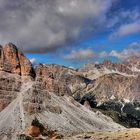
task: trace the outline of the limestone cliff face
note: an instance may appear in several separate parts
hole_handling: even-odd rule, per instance
[[[118,101],[122,101],[129,100],[131,101],[135,96],[132,92],[130,88],[130,87],[132,84],[136,79],[136,78],[132,76],[128,77],[117,74],[108,74],[101,77],[100,77],[95,81],[94,86],[90,84],[88,88],[90,89],[89,92],[90,92],[94,95],[95,95],[98,105],[108,101],[114,100]],[[91,89],[89,88],[92,87]]]
[[[66,94],[72,95],[72,93],[76,92],[80,89],[84,88],[92,81],[87,78],[83,77],[80,73],[72,69],[59,65],[51,64],[52,65],[47,65],[39,64],[41,65],[37,65],[35,69],[36,77],[36,81],[43,81],[43,85],[50,91],[57,93]]]
[[[40,65],[37,65],[35,70],[36,76],[35,82],[36,81],[39,85],[40,83],[41,89],[46,89],[50,92],[55,93],[58,95],[71,94],[71,92],[67,85],[58,79],[57,80],[54,76],[53,78],[53,68],[52,71],[48,69],[48,67],[42,64],[38,64]]]
[[[8,43],[10,44],[6,44],[4,47],[0,47],[0,67],[1,71],[10,72],[8,73],[17,74],[23,76],[32,76],[34,75],[33,68],[31,63],[23,54],[23,53],[18,50],[16,46],[11,43]]]
[[[20,90],[22,82],[21,84],[21,77],[17,75],[13,75],[9,73],[5,72],[0,72],[0,111],[1,111],[13,101],[17,96]]]
[[[97,103],[97,106],[104,103],[104,102],[113,101],[120,101],[125,102],[125,100],[130,101],[130,102],[135,99],[139,97],[138,93],[135,92],[134,89],[137,90],[139,86],[136,87],[135,82],[136,80],[137,82],[137,77],[129,76],[124,76],[119,74],[114,73],[110,74],[106,74],[100,77],[88,84],[86,88],[79,90],[79,92],[73,94],[76,99],[83,100],[81,99],[86,97],[84,96],[91,96],[89,100],[95,99]],[[132,84],[133,86],[133,91],[132,88]],[[137,85],[139,85],[138,83]]]

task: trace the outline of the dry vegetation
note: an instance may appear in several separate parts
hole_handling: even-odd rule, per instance
[[[80,134],[72,137],[66,138],[64,139],[67,140],[81,140],[85,139],[90,140],[140,140],[140,129],[134,128],[132,129],[127,129],[123,131],[109,132],[93,132]]]

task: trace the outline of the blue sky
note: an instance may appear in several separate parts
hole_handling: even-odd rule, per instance
[[[24,0],[13,0],[12,4],[10,0],[0,0],[0,16],[1,20],[0,27],[0,38],[2,45],[8,42],[12,42],[17,45],[34,64],[40,63],[44,63],[48,64],[52,63],[64,65],[69,67],[73,67],[77,68],[86,63],[93,61],[97,62],[101,62],[105,59],[109,59],[115,62],[119,61],[123,61],[132,55],[136,55],[140,58],[140,0],[82,0],[39,0],[41,1],[33,0],[28,1]]]

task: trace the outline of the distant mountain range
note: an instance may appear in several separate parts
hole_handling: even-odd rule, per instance
[[[14,44],[10,43],[0,48],[0,139],[5,140],[12,140],[21,139],[21,135],[32,137],[33,130],[37,130],[38,126],[33,127],[33,121],[38,120],[43,126],[43,131],[45,127],[49,130],[53,131],[57,130],[57,133],[67,136],[84,132],[95,131],[109,131],[122,130],[125,128],[121,125],[128,127],[133,127],[131,126],[139,127],[140,109],[140,60],[135,56],[130,57],[126,62],[113,63],[107,60],[101,64],[93,63],[88,64],[82,67],[78,71],[64,66],[52,64],[49,65],[45,64],[39,64],[33,67],[31,63],[17,47]],[[37,136],[45,140],[48,136],[43,133],[41,128]],[[114,113],[118,115],[117,118],[109,116],[107,111],[113,111],[110,113]],[[123,118],[127,121],[124,124]],[[115,121],[121,124],[114,123],[114,121]],[[27,129],[31,127],[30,131]]]

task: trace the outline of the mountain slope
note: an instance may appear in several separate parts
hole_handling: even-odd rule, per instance
[[[37,94],[32,90],[33,83],[27,83],[28,87],[24,86],[25,89],[20,92],[16,99],[11,102],[4,110],[0,112],[0,135],[4,137],[4,134],[8,134],[8,138],[6,139],[10,139],[9,138],[14,140],[16,134],[21,133],[25,131],[25,128],[29,127],[34,117],[37,117],[40,122],[45,126],[50,128],[52,130],[56,130],[60,133],[63,134],[68,135],[81,132],[86,132],[96,130],[112,131],[115,130],[122,129],[123,127],[117,124],[116,124],[109,118],[100,113],[95,113],[89,110],[75,101],[72,97],[64,95],[65,96],[60,96],[56,95],[53,93],[49,93],[50,96],[49,99],[44,95],[43,98],[40,98],[39,101],[35,102],[33,108],[34,106],[34,112],[31,112],[31,107],[29,111],[26,107],[27,100],[31,100],[35,97],[33,96],[28,96],[28,91],[33,91],[31,94]],[[33,105],[30,101],[28,104]],[[40,102],[44,102],[41,105]],[[41,96],[43,95],[38,95]],[[38,108],[40,107],[41,109]]]

